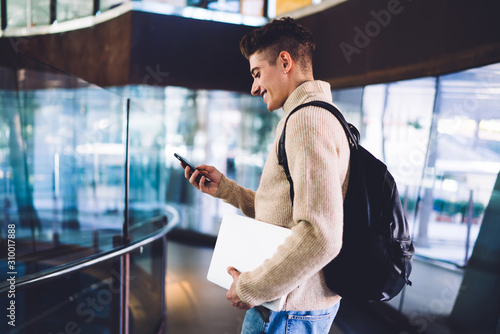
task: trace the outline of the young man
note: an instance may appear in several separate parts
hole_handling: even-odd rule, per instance
[[[285,118],[277,126],[277,137],[265,163],[259,187],[256,192],[242,187],[227,178],[212,166],[202,165],[194,172],[184,165],[186,178],[201,191],[221,199],[239,208],[246,215],[262,221],[292,229],[292,234],[274,256],[252,272],[239,273],[233,268],[228,268],[228,272],[234,279],[226,298],[237,308],[247,310],[241,333],[327,333],[338,310],[341,297],[328,289],[321,269],[339,253],[342,243],[343,217],[343,201],[346,192],[350,150],[344,131],[337,119],[326,110],[318,107],[305,107],[292,115],[287,123],[285,143],[289,167],[294,184],[295,199],[292,206],[289,185],[283,169],[278,163],[277,148]],[[270,111],[282,108],[287,116],[296,106],[316,100],[333,102],[329,83],[313,80],[312,60],[315,44],[309,32],[289,18],[283,18],[272,22],[244,36],[240,44],[241,51],[250,62],[250,73],[254,79],[251,91],[252,95],[260,95]],[[257,306],[285,295],[287,296],[283,312],[273,312]],[[206,184],[204,174],[213,181]]]

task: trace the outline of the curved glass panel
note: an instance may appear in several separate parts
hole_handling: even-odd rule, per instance
[[[15,228],[16,256],[16,268],[18,277],[70,262],[112,248],[114,235],[121,235],[124,218],[124,164],[125,160],[124,131],[124,99],[120,96],[17,54],[3,48],[1,52],[12,52],[18,67],[1,66],[0,107],[0,200],[2,238],[6,239],[7,226],[14,224]],[[6,261],[1,261],[2,277],[6,272]]]

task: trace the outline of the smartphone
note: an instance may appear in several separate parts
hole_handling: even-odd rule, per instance
[[[197,168],[191,163],[186,159],[180,155],[176,153],[174,153],[174,156],[180,161],[184,164],[190,167],[192,171],[196,170]],[[205,176],[206,182],[211,182],[211,181],[205,174],[200,171],[200,173],[204,176]]]

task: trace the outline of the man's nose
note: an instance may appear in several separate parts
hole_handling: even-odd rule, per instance
[[[260,87],[259,85],[255,83],[255,80],[252,84],[251,90],[251,94],[255,96],[256,95],[260,95]]]

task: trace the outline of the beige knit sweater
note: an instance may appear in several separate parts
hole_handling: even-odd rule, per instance
[[[289,167],[294,184],[295,197],[293,207],[290,198],[289,185],[282,167],[278,164],[277,151],[279,139],[284,125],[285,117],[278,123],[276,139],[266,161],[259,186],[256,192],[239,186],[233,181],[223,177],[215,196],[241,209],[244,214],[258,220],[292,229],[293,233],[279,249],[277,253],[254,271],[241,274],[236,289],[238,296],[245,302],[255,306],[286,295],[285,310],[316,310],[328,308],[340,300],[340,296],[336,295],[326,287],[321,269],[337,255],[341,248],[343,223],[343,200],[346,192],[350,150],[342,126],[330,112],[322,108],[314,107],[306,107],[296,112],[288,121],[286,132],[286,150]],[[315,100],[332,102],[330,84],[320,81],[311,81],[302,84],[289,96],[283,107],[286,116],[298,105]]]

